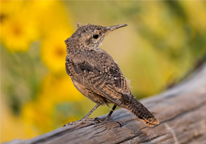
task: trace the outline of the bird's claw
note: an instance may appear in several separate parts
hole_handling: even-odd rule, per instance
[[[64,125],[63,127],[74,125],[80,124],[82,121],[78,120],[75,122],[71,122]]]
[[[94,120],[96,124],[99,123],[108,123],[108,125],[112,125],[108,127],[110,127],[109,130],[112,126],[113,128],[112,124],[117,124],[121,127],[123,126],[117,121],[109,121],[106,117],[105,119],[101,119],[97,117],[94,119]]]
[[[105,122],[104,121],[104,119],[101,119],[97,117],[93,119],[95,120],[94,121],[97,123]]]
[[[87,118],[86,120],[82,121],[83,120],[78,120],[75,122],[71,122],[64,125],[63,127],[75,125],[82,124],[80,123],[85,124],[96,124],[103,123],[107,123],[110,125],[108,126],[110,130],[111,127],[114,127],[115,124],[118,124],[121,128],[122,126],[119,122],[115,121],[110,121],[105,118],[106,119],[101,119],[97,117],[95,118]]]
[[[64,125],[63,127],[75,125],[82,124],[97,124],[97,122],[93,119],[95,118],[88,118],[85,120],[78,120],[75,122],[71,122]]]

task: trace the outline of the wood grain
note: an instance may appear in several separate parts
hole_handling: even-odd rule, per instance
[[[88,144],[95,144],[99,143],[106,144],[112,144],[119,143],[123,144],[142,143],[175,144],[202,144],[206,143],[206,74],[206,64],[201,69],[197,70],[190,78],[180,84],[169,90],[153,97],[148,98],[141,101],[158,119],[160,122],[160,124],[152,128],[147,127],[130,112],[125,109],[120,109],[114,112],[111,118],[111,121],[118,121],[122,126],[121,128],[118,123],[114,122],[95,124],[97,125],[85,124],[76,126],[64,127],[57,129],[53,131],[37,137],[27,140],[14,140],[6,144],[34,144],[38,143],[45,144],[63,144],[67,143],[72,144],[77,144],[81,143]]]

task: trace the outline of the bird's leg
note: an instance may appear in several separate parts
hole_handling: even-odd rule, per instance
[[[71,122],[64,125],[64,127],[70,125],[74,125],[82,123],[86,121],[93,111],[97,109],[100,105],[98,103],[89,113],[80,120],[78,120],[75,122]]]
[[[109,121],[109,119],[111,116],[116,107],[115,103],[114,105],[105,119],[95,118],[94,120],[98,122],[102,122]],[[108,104],[107,106],[109,107]]]
[[[116,109],[116,106],[115,103],[112,109],[106,118],[105,121],[109,121],[110,118],[114,110]],[[116,123],[118,123],[121,128],[122,126],[117,120]]]
[[[114,111],[112,108],[111,109],[108,103],[105,104],[109,107],[110,111]]]
[[[116,105],[114,103],[114,107],[113,105],[112,109],[105,120],[108,121],[109,121],[109,119],[111,116],[113,112],[116,108]]]
[[[109,122],[106,127],[106,129],[111,129],[112,127],[116,127],[118,124],[121,128],[123,126],[117,121],[109,121],[110,118],[112,114],[116,107],[115,103],[114,105],[109,113],[105,119],[96,118],[93,120],[97,123],[105,122]]]

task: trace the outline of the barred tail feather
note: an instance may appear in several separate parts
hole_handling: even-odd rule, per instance
[[[136,99],[134,98],[133,97],[130,103],[127,107],[128,111],[129,110],[136,116],[146,125],[150,127],[152,127],[158,124],[159,124],[159,122],[147,108]]]

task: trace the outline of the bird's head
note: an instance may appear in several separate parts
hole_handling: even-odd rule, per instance
[[[74,41],[80,45],[84,46],[85,47],[94,49],[98,47],[101,43],[106,35],[111,32],[119,28],[127,26],[127,24],[115,25],[116,26],[105,27],[97,25],[92,25],[88,24],[83,26],[78,26],[78,29],[73,33],[71,37],[66,40],[65,43],[66,43],[68,47],[70,42],[71,41],[75,42]]]

